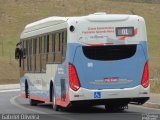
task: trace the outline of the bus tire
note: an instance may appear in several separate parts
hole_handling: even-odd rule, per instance
[[[59,106],[57,105],[56,104],[56,103],[55,90],[53,86],[52,89],[52,106],[54,111],[58,111],[59,110]]]
[[[31,99],[29,101],[31,106],[37,106],[38,102],[38,101]]]
[[[26,79],[25,84],[25,98],[29,98],[29,89],[28,84]]]
[[[29,103],[31,106],[35,106],[39,103],[38,102],[37,100],[30,99],[29,87],[26,79],[25,84],[25,97],[28,98],[29,98]]]

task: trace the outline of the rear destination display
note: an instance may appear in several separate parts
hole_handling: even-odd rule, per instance
[[[133,36],[134,34],[134,27],[117,27],[116,30],[116,36]]]

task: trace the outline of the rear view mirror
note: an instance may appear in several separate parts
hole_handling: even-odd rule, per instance
[[[21,56],[24,60],[26,57],[26,50],[27,49],[23,48],[21,50]]]
[[[21,55],[21,51],[20,48],[16,48],[15,51],[15,59],[20,59]]]

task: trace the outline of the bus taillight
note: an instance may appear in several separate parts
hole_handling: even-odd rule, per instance
[[[69,79],[71,90],[72,88],[75,92],[76,91],[80,88],[80,84],[77,72],[75,66],[73,64],[69,64]]]
[[[147,61],[144,67],[143,75],[142,78],[141,85],[145,88],[147,88],[149,85],[149,74],[148,61]]]

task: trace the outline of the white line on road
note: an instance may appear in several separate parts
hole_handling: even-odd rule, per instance
[[[20,91],[20,89],[9,89],[7,90],[0,90],[0,93],[7,92],[11,92]]]
[[[37,110],[34,110],[30,108],[24,107],[24,106],[17,103],[15,102],[17,101],[15,101],[17,97],[18,97],[20,96],[15,96],[11,98],[10,101],[12,105],[16,105],[15,106],[20,108],[26,110],[34,112],[41,114],[48,114],[48,113]],[[66,120],[76,120],[65,116],[62,116],[60,112],[60,114],[56,114],[59,112],[54,112],[56,113],[55,116],[55,117],[60,118]],[[54,115],[53,113],[52,115]],[[64,113],[63,112],[63,114],[64,114]]]
[[[41,114],[47,114],[47,113],[40,111],[27,108],[15,102],[15,99],[19,96],[15,96],[10,99],[11,104],[16,106],[16,107],[30,111],[35,112]]]
[[[15,89],[20,89],[20,84],[0,84],[0,90]]]

